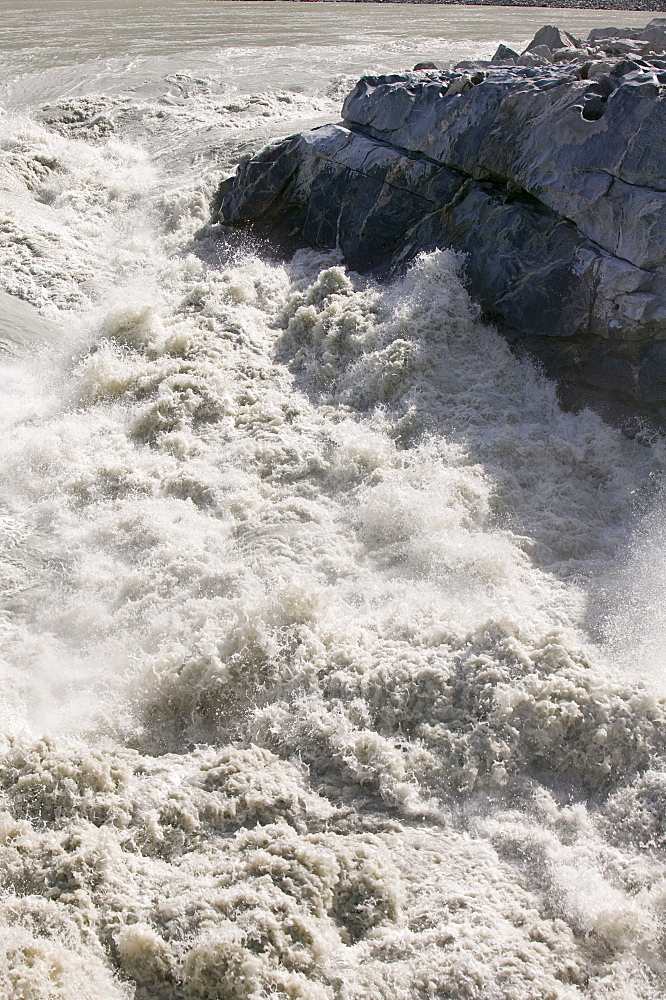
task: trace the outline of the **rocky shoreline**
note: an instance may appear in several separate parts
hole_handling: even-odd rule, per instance
[[[284,139],[240,166],[236,176],[220,185],[215,218],[225,226],[250,228],[286,245],[340,249],[349,268],[385,279],[402,272],[418,253],[449,247],[465,254],[469,291],[518,352],[529,352],[558,383],[565,406],[591,405],[616,422],[666,424],[666,19],[655,19],[643,29],[593,29],[585,42],[553,26],[542,27],[522,54],[501,45],[491,62],[463,62],[454,67],[420,64],[409,73],[362,78],[345,101],[340,122]]]
[[[665,12],[666,4],[661,0],[569,0],[504,0],[339,0],[339,2],[373,3],[445,4],[479,6],[535,7],[544,8],[582,9],[628,11]],[[338,2],[338,0],[307,0],[307,2]]]

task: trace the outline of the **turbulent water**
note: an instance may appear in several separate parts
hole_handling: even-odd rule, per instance
[[[552,386],[482,321],[464,289],[464,262],[446,250],[421,258],[400,282],[380,288],[347,272],[335,255],[301,252],[288,262],[206,226],[212,192],[239,160],[271,139],[337,117],[344,88],[364,70],[402,69],[421,58],[460,58],[526,40],[554,11],[256,3],[0,0],[0,365],[2,370],[0,476],[1,693],[0,712],[0,996],[5,1000],[297,1000],[656,1000],[664,995],[666,756],[663,652],[666,575],[661,440],[629,441],[590,412],[562,413]],[[608,12],[566,12],[566,27],[582,32],[609,20]],[[646,14],[621,14],[624,24],[643,24]]]

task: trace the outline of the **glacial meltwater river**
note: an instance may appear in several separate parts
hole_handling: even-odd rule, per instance
[[[218,180],[268,141],[339,117],[342,96],[361,73],[409,69],[417,60],[489,57],[500,41],[519,47],[545,22],[585,35],[593,25],[645,25],[651,14],[511,8],[176,0],[0,0],[0,998],[11,1000],[657,1000],[665,995],[666,839],[666,550],[661,439],[629,440],[590,412],[562,413],[553,387],[483,322],[464,288],[463,262],[445,250],[419,259],[403,280],[381,287],[347,272],[335,254],[303,251],[281,264],[267,245],[223,244],[206,222]]]

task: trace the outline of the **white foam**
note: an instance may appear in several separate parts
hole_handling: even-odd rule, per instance
[[[0,273],[6,288],[33,303],[20,317],[49,335],[19,338],[3,365],[0,542],[3,647],[0,782],[0,872],[0,990],[12,1000],[88,997],[308,997],[462,997],[651,1000],[662,995],[664,703],[645,665],[659,642],[659,574],[625,617],[625,594],[655,548],[660,494],[662,448],[630,442],[591,413],[562,414],[553,387],[480,320],[462,285],[459,259],[444,251],[421,258],[403,280],[383,289],[345,272],[337,255],[303,252],[283,267],[243,253],[222,265],[211,242],[192,241],[220,172],[261,130],[248,99],[246,110],[225,112],[224,128],[239,134],[217,161],[211,147],[202,168],[177,149],[169,162],[159,130],[152,158],[136,142],[159,118],[124,133],[116,103],[68,125],[7,116],[0,120],[5,221]],[[282,127],[279,95],[268,93],[269,129]],[[328,98],[314,95],[297,105],[303,117],[323,110]],[[646,640],[639,619],[654,595],[654,629]],[[204,123],[202,86],[189,97]],[[608,645],[624,615],[623,647]]]

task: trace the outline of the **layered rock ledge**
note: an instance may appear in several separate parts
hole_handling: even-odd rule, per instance
[[[666,424],[666,19],[654,19],[644,30],[594,29],[585,43],[553,27],[541,28],[522,56],[502,46],[490,63],[463,63],[452,69],[425,67],[400,75],[363,77],[345,100],[341,122],[287,138],[239,166],[236,177],[222,183],[216,208],[218,221],[227,225],[253,227],[294,244],[340,249],[350,269],[389,277],[401,271],[418,252],[448,247],[465,253],[469,291],[518,351],[529,351],[557,381],[566,406],[591,405],[617,421],[645,419],[662,427]]]

